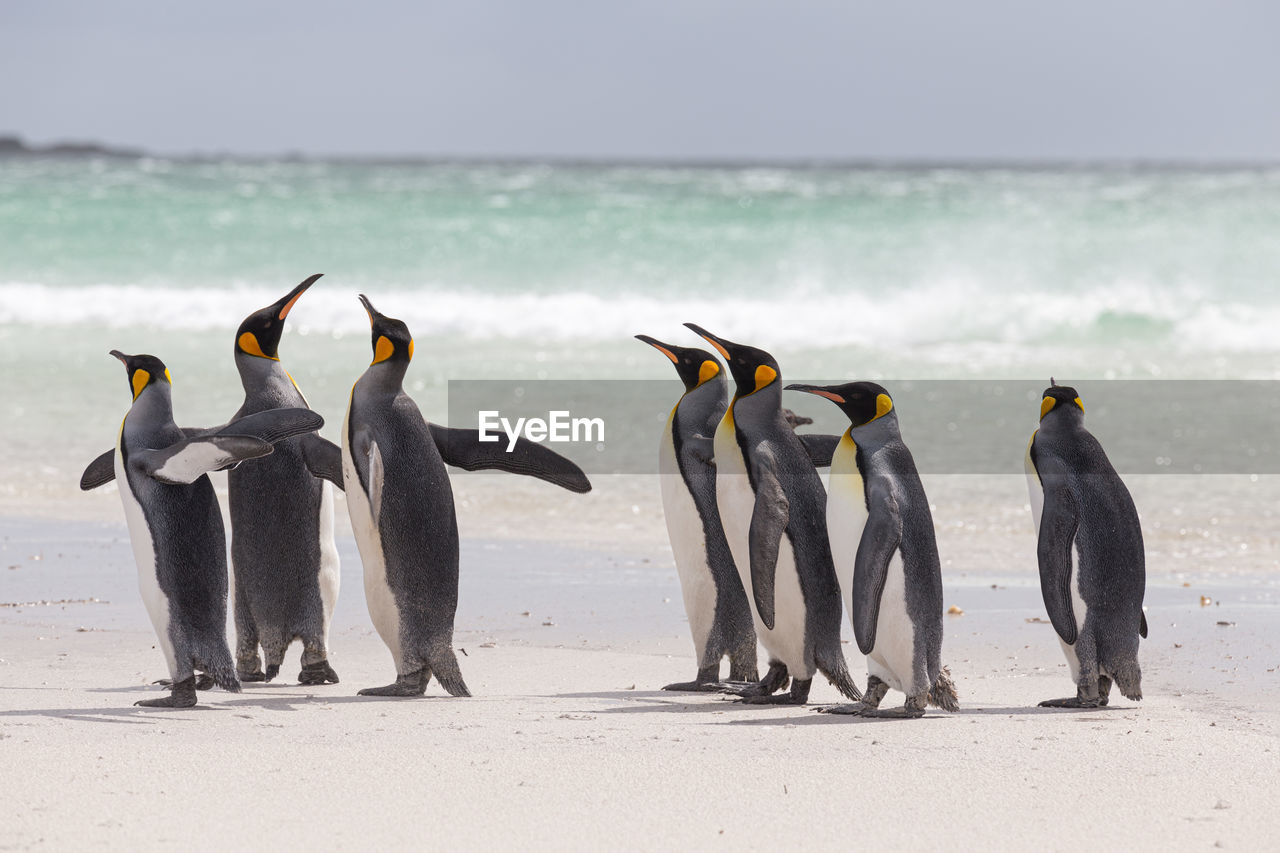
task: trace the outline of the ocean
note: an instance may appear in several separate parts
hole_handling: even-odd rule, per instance
[[[410,324],[418,348],[407,386],[430,418],[445,419],[450,379],[662,379],[679,388],[667,361],[631,337],[637,333],[692,344],[685,320],[774,352],[789,379],[1049,379],[1080,384],[1108,379],[1275,378],[1280,361],[1280,168],[763,166],[333,162],[17,157],[0,160],[0,353],[7,383],[0,401],[0,511],[64,513],[83,500],[74,487],[84,462],[112,444],[130,392],[110,349],[157,354],[171,366],[180,421],[220,424],[238,407],[242,395],[230,352],[237,323],[314,272],[326,274],[292,311],[280,354],[336,441],[349,389],[370,359],[367,319],[355,296],[365,292],[379,309]],[[616,505],[660,527],[661,511],[651,484]],[[1019,486],[1010,489],[1010,524],[1022,524]]]

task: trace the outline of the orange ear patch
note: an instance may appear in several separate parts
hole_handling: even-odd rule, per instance
[[[708,381],[720,373],[720,366],[716,362],[709,360],[705,360],[700,367],[698,383],[700,385]]]
[[[131,378],[131,383],[135,401],[141,392],[149,383],[151,379],[151,375],[147,370],[139,369],[134,372]]]
[[[237,343],[241,351],[253,356],[271,360],[279,360],[277,357],[269,356],[262,350],[256,336],[251,332],[245,332],[238,338]]]
[[[385,336],[379,336],[375,344],[374,357],[372,364],[376,364],[388,360],[394,354],[395,348],[393,343]]]
[[[755,372],[755,390],[758,391],[773,382],[777,378],[778,374],[776,370],[766,365],[759,365]]]

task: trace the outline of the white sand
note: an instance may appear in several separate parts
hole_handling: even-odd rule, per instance
[[[473,699],[446,699],[434,682],[423,700],[358,699],[356,689],[392,680],[390,656],[367,625],[351,541],[341,541],[346,570],[333,656],[342,684],[299,688],[296,646],[277,685],[248,685],[244,694],[202,693],[200,707],[177,711],[133,708],[136,699],[160,694],[146,683],[165,673],[138,599],[121,529],[5,524],[1,551],[6,593],[57,587],[54,578],[111,603],[0,607],[0,791],[4,791],[0,849],[147,849],[178,844],[194,849],[436,848],[447,849],[648,849],[710,845],[738,848],[885,849],[1064,849],[1101,844],[1129,849],[1270,848],[1280,834],[1280,813],[1275,806],[1280,727],[1275,589],[1268,585],[1199,589],[1167,581],[1150,590],[1152,638],[1143,648],[1146,700],[1091,713],[1031,708],[1037,700],[1073,692],[1050,628],[1027,620],[1041,614],[1033,585],[948,582],[947,596],[967,613],[948,619],[944,656],[956,677],[964,711],[905,722],[833,718],[805,709],[741,706],[718,696],[662,693],[655,686],[691,677],[694,667],[670,564],[641,564],[629,553],[588,552],[524,543],[467,543],[457,643]],[[812,700],[836,702],[836,692],[819,678]],[[1200,608],[1204,590],[1223,604]],[[859,679],[865,668],[846,646]]]

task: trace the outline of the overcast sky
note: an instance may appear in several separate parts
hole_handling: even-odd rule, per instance
[[[1280,3],[1275,0],[967,0],[846,2],[722,0],[492,0],[321,2],[75,2],[0,1],[0,129],[37,141],[89,139],[171,153],[203,151],[626,158],[1039,158],[1280,159]]]

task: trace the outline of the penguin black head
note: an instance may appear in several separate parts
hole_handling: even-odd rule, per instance
[[[698,348],[684,347],[664,343],[646,335],[635,335],[637,339],[655,348],[671,360],[687,391],[692,390],[720,375],[723,371],[720,363],[711,352]]]
[[[171,386],[171,377],[169,371],[161,360],[154,356],[145,354],[137,355],[127,355],[117,350],[113,350],[109,353],[124,364],[128,378],[131,392],[134,400],[151,384],[161,382]]]
[[[1077,410],[1082,416],[1084,409],[1083,404],[1077,391],[1073,387],[1058,385],[1051,377],[1051,386],[1045,390],[1042,399],[1040,417],[1042,419],[1057,407],[1072,411]]]
[[[872,382],[859,381],[836,385],[822,386],[795,384],[786,386],[786,390],[798,390],[824,397],[834,402],[849,418],[853,427],[862,427],[888,414],[895,408],[892,399],[885,387]]]
[[[298,299],[323,274],[316,274],[307,278],[278,301],[249,315],[240,325],[236,335],[236,356],[244,355],[272,360],[279,360],[277,350],[284,326],[284,321]]]
[[[413,356],[414,346],[413,340],[406,324],[399,320],[385,316],[377,311],[365,295],[360,294],[359,298],[370,318],[374,356],[371,364],[375,365],[387,362],[400,365],[402,369],[406,368]]]
[[[684,324],[705,339],[724,357],[736,384],[736,396],[741,397],[757,392],[776,383],[780,376],[780,368],[774,357],[764,350],[722,339],[691,323]]]

